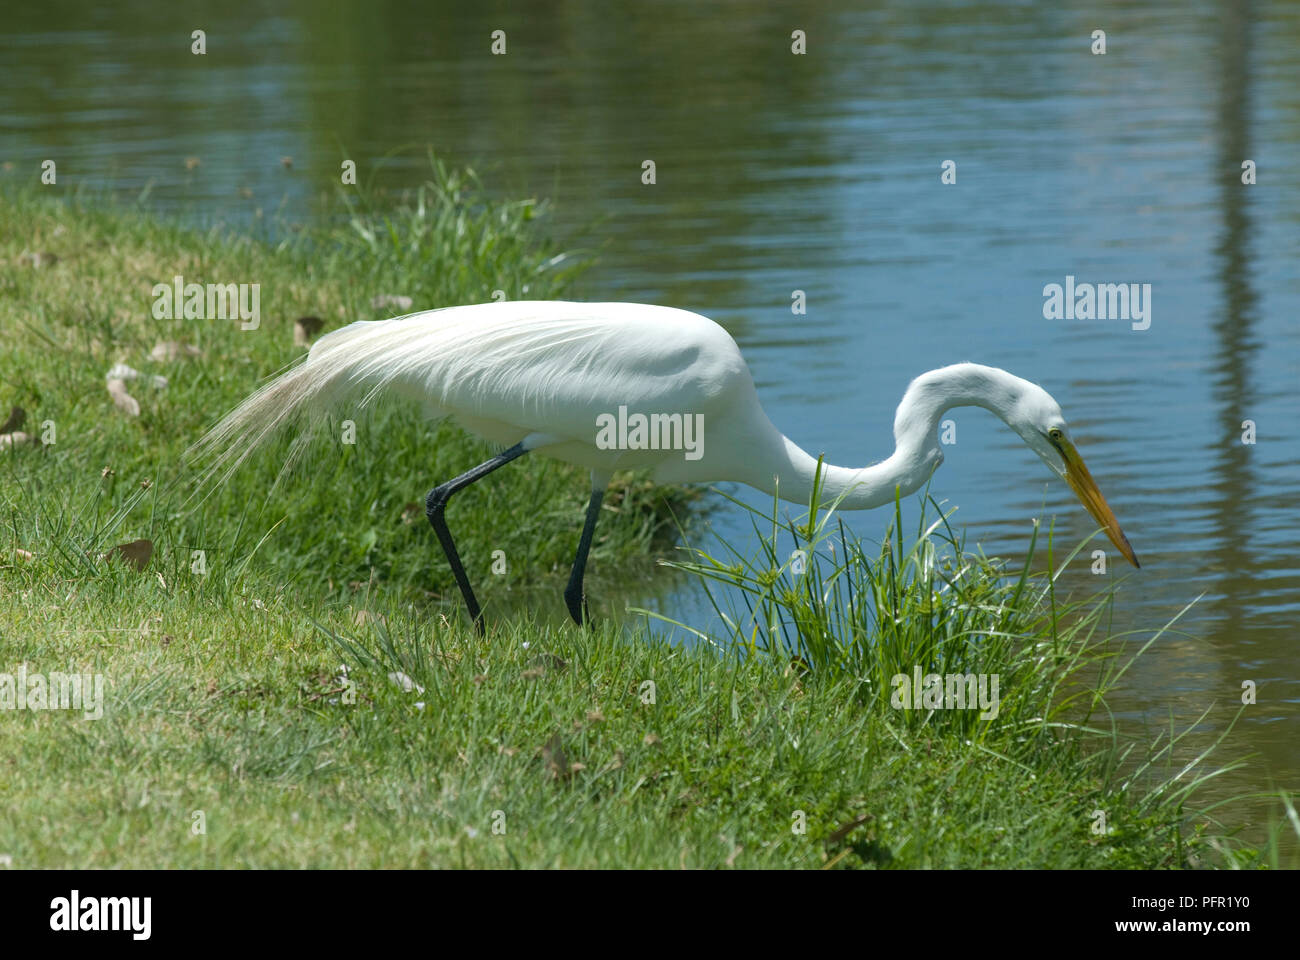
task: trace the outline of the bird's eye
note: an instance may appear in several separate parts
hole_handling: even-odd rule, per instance
[[[1048,433],[1049,438],[1054,442],[1058,442],[1062,440],[1064,436],[1063,431],[1058,428],[1052,428]]]

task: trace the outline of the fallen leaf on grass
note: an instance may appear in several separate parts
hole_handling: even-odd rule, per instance
[[[868,813],[862,813],[838,828],[829,835],[826,842],[829,844],[836,844],[844,840],[853,830],[872,819],[872,815]]]
[[[542,653],[528,661],[529,668],[538,669],[544,672],[549,669],[560,671],[564,670],[567,666],[567,662],[561,658],[551,653]]]
[[[147,565],[152,555],[153,549],[153,542],[143,538],[115,546],[103,555],[103,559],[108,560],[115,558],[127,563],[138,571],[142,571]]]
[[[150,356],[152,360],[162,362],[173,361],[183,358],[196,357],[201,356],[202,351],[194,345],[178,341],[159,341],[151,351]]]
[[[120,379],[108,379],[106,385],[108,391],[113,399],[114,404],[121,410],[131,416],[140,416],[140,406],[137,400],[128,393],[124,381]]]
[[[34,268],[38,268],[52,266],[58,262],[59,258],[57,255],[50,252],[35,252],[25,251],[18,257],[18,265],[22,266],[29,265]]]
[[[387,625],[387,620],[385,616],[365,609],[354,611],[353,620],[353,624],[358,627],[363,626],[369,622],[377,622],[385,626]]]
[[[26,411],[22,408],[18,406],[14,406],[11,410],[9,415],[2,426],[0,424],[0,434],[9,434],[20,430],[25,423],[26,415]]]
[[[300,346],[309,346],[316,335],[323,326],[323,322],[319,317],[311,316],[303,316],[296,320],[294,326],[294,344]]]
[[[159,375],[146,377],[138,371],[126,364],[118,363],[111,368],[105,376],[109,379],[125,380],[144,379],[157,389],[164,389],[169,385],[166,377]]]

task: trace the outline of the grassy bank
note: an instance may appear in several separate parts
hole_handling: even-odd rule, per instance
[[[148,537],[158,553],[154,568],[174,583],[187,579],[194,551],[202,551],[208,572],[245,570],[252,553],[286,590],[323,579],[331,596],[376,580],[414,600],[454,587],[429,539],[420,507],[429,488],[484,460],[491,452],[450,427],[428,430],[414,408],[342,411],[330,429],[317,432],[290,483],[274,486],[294,436],[260,454],[199,511],[188,510],[182,452],[266,377],[306,352],[294,339],[296,320],[316,316],[327,330],[358,319],[377,319],[403,312],[375,297],[408,297],[413,309],[489,299],[496,289],[511,297],[558,297],[580,269],[544,239],[532,203],[492,203],[466,178],[438,167],[429,185],[388,216],[357,209],[336,229],[295,232],[275,246],[229,231],[195,232],[157,221],[141,210],[48,202],[39,194],[13,189],[4,195],[6,231],[0,246],[0,324],[8,354],[1,405],[28,411],[27,433],[56,440],[21,451],[7,471],[8,505],[22,500],[8,521],[17,543],[42,543],[39,560],[64,576],[87,572],[85,553],[97,556],[118,543]],[[537,459],[463,494],[451,512],[463,554],[486,574],[493,549],[507,551],[506,587],[571,562],[573,517],[581,518],[586,495],[579,470]],[[187,282],[259,284],[261,325],[249,331],[237,320],[156,319],[151,290],[179,275]],[[608,503],[635,520],[603,529],[593,551],[597,568],[609,569],[643,556],[653,535],[669,528],[663,497],[644,483],[624,476]],[[108,372],[123,363],[141,375],[124,383],[139,415],[120,410],[105,387]],[[168,379],[163,390],[150,385],[156,375]]]
[[[401,311],[371,304],[377,295],[411,296],[415,309],[505,296],[551,298],[569,292],[578,268],[546,241],[536,204],[492,202],[460,175],[436,168],[427,188],[387,215],[356,205],[345,222],[274,243],[222,231],[195,232],[128,207],[58,202],[45,193],[5,186],[0,202],[0,331],[5,356],[0,407],[24,407],[31,441],[0,450],[0,671],[85,671],[106,678],[103,718],[51,711],[0,711],[0,850],[17,866],[581,866],[734,867],[975,866],[1123,867],[1251,864],[1261,858],[1222,837],[1194,805],[1194,784],[1205,772],[1157,746],[1139,777],[1124,768],[1098,697],[1124,660],[1102,631],[1104,602],[1082,606],[1055,597],[1050,577],[1005,571],[966,552],[941,526],[866,551],[829,522],[780,534],[803,545],[812,567],[796,575],[775,533],[753,555],[695,556],[688,573],[722,580],[750,602],[727,633],[690,646],[664,643],[652,622],[629,633],[499,618],[485,640],[467,627],[448,572],[418,505],[430,486],[485,458],[488,450],[449,427],[425,428],[416,411],[393,406],[356,419],[356,444],[342,442],[342,423],[313,439],[296,472],[275,486],[291,437],[259,453],[199,510],[187,509],[182,451],[266,376],[304,352],[292,334],[297,317],[318,316],[326,328]],[[540,581],[557,593],[576,541],[587,486],[577,470],[529,457],[458,497],[450,521],[488,603]],[[617,478],[593,554],[592,594],[600,598],[602,572],[643,568],[681,496],[631,476]],[[917,665],[941,673],[1002,673],[1006,685],[996,718],[973,711],[899,711],[889,703],[890,678]],[[151,289],[179,274],[188,282],[260,283],[261,323],[153,318]],[[107,392],[106,373],[121,362],[142,374],[124,382],[138,415]],[[103,554],[139,537],[154,545],[143,570]],[[505,551],[507,574],[489,576],[492,551]]]

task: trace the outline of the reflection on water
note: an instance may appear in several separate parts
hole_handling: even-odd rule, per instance
[[[1300,146],[1300,9],[1288,3],[1189,2],[1152,10],[1107,3],[1079,15],[1042,5],[893,3],[865,12],[814,2],[792,16],[757,3],[729,4],[726,15],[686,1],[630,6],[603,20],[576,6],[497,15],[460,5],[360,0],[335,4],[290,3],[277,13],[212,13],[206,58],[189,55],[190,21],[142,2],[83,8],[54,26],[40,5],[10,9],[0,50],[2,157],[27,171],[56,156],[62,183],[110,182],[203,221],[326,215],[343,157],[391,189],[420,176],[426,143],[452,160],[477,163],[503,192],[555,197],[561,232],[602,255],[580,294],[591,299],[637,299],[691,308],[720,320],[741,342],[772,420],[807,450],[853,466],[889,453],[893,408],[912,375],[965,358],[1004,367],[1045,385],[1062,403],[1083,453],[1145,564],[1122,588],[1116,628],[1150,631],[1204,592],[1178,633],[1149,652],[1112,708],[1132,721],[1190,720],[1212,704],[1207,736],[1234,715],[1243,679],[1256,680],[1261,697],[1224,746],[1224,758],[1258,751],[1260,759],[1213,787],[1222,795],[1280,785],[1300,788],[1300,706],[1295,629],[1300,618],[1300,446],[1294,373],[1300,346],[1300,290],[1294,269],[1300,232],[1300,188],[1288,169]],[[933,486],[986,550],[1017,558],[1027,543],[1030,519],[1045,510],[1069,544],[1090,532],[1090,519],[1015,436],[981,410],[954,411],[959,436]],[[1044,320],[1042,287],[1070,275],[1083,282],[1152,284],[1152,327],[1139,333],[1122,320]],[[705,623],[709,608],[687,585],[646,601],[686,622]],[[711,516],[725,537],[748,540],[749,518],[727,506]],[[879,536],[887,518],[871,513],[849,516],[860,535]],[[1089,55],[1089,35],[1099,22],[1108,30],[1109,54]],[[501,28],[510,38],[506,57],[489,56],[489,33]],[[807,56],[791,56],[788,35],[797,26],[810,38]],[[1240,184],[1243,159],[1259,163],[1259,185]],[[792,290],[806,291],[808,315],[791,315]],[[1090,590],[1096,582],[1081,563],[1070,585]],[[957,184],[940,185],[942,161],[956,161]],[[657,184],[640,183],[644,159],[657,161]],[[1245,419],[1257,423],[1257,445],[1239,442]]]

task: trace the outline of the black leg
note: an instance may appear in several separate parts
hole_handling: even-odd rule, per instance
[[[520,443],[461,475],[434,488],[428,495],[426,501],[427,516],[443,548],[455,578],[464,598],[471,618],[479,635],[484,635],[485,631],[480,608],[472,590],[444,517],[445,507],[452,495],[500,467],[525,454],[527,450]]]
[[[569,582],[564,592],[564,597],[571,616],[579,626],[583,623],[585,600],[583,592],[583,583],[587,560],[604,493],[603,489],[594,489],[590,500],[584,525]]]

